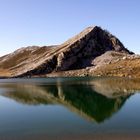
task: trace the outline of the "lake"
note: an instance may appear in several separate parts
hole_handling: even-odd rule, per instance
[[[120,137],[129,139],[131,137],[135,137],[140,139],[140,80],[136,79],[118,78],[109,78],[105,77],[99,78],[95,77],[88,77],[86,78],[42,78],[20,79],[0,79],[0,139],[9,139],[7,140],[16,139],[58,139],[91,139],[99,137],[103,139],[113,138]]]

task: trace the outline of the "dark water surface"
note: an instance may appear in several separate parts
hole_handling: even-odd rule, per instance
[[[32,79],[1,79],[0,82],[0,137],[6,137],[47,136],[54,137],[75,135],[76,136],[84,136],[103,135],[114,134],[118,135],[123,134],[135,135],[140,133],[140,80],[134,79],[110,78],[37,78]]]

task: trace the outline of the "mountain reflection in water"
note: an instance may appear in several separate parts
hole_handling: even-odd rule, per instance
[[[98,123],[104,122],[104,120],[109,119],[114,114],[119,111],[129,97],[137,91],[140,91],[140,80],[134,79],[111,78],[81,78],[77,80],[72,79],[67,81],[66,79],[60,81],[56,80],[56,82],[52,83],[47,83],[47,84],[43,81],[38,84],[17,82],[13,83],[13,82],[2,84],[0,84],[0,88],[6,89],[1,94],[1,95],[14,100],[20,103],[25,104],[32,105],[36,105],[45,104],[43,105],[52,104],[57,104],[62,105],[69,109],[73,112],[75,112],[81,116],[88,120],[97,122]]]

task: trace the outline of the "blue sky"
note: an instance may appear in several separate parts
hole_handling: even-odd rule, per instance
[[[41,46],[45,45],[60,44],[69,38],[78,33],[85,28],[89,26],[97,25],[103,28],[109,30],[113,34],[117,36],[124,44],[127,48],[136,53],[140,53],[140,0],[0,0],[0,56],[13,51],[21,47],[36,45],[41,45]]]

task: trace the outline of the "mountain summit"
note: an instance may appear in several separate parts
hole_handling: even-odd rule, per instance
[[[105,55],[106,53],[112,56],[123,56],[134,54],[125,48],[118,38],[111,34],[107,31],[97,26],[93,26],[95,27],[89,27],[82,31],[82,32],[63,43],[63,44],[55,46],[45,46],[41,47],[35,46],[30,47],[22,48],[12,53],[7,55],[0,58],[0,76],[17,77],[31,76],[38,75],[44,75],[50,73],[65,71],[72,70],[78,70],[88,68],[95,68],[98,64],[98,62],[101,58],[98,57]],[[115,58],[116,60],[116,57],[110,57],[111,59]],[[112,53],[108,53],[106,52],[111,52]],[[110,61],[112,60],[107,60]]]

